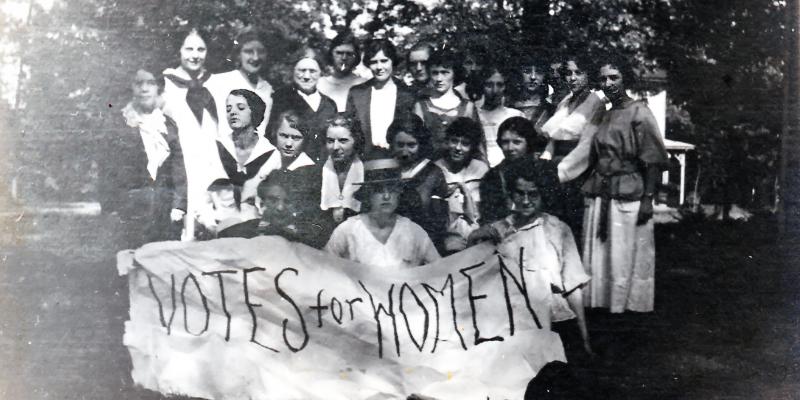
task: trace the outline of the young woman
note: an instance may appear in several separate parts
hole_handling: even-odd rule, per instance
[[[506,175],[508,167],[514,160],[526,157],[530,159],[538,152],[542,151],[547,141],[536,134],[533,124],[527,119],[520,116],[505,119],[498,129],[499,134],[496,141],[498,147],[502,150],[504,157],[502,162],[488,171],[480,183],[480,213],[484,222],[492,222],[505,217],[511,213],[512,207],[510,183]],[[532,161],[529,167],[534,168]]]
[[[443,50],[433,53],[428,61],[428,69],[430,78],[431,92],[430,96],[418,101],[414,106],[414,113],[420,117],[431,134],[434,151],[441,155],[447,152],[447,146],[445,138],[445,134],[448,128],[456,119],[465,117],[478,122],[477,110],[473,103],[457,94],[454,89],[454,81],[464,79],[463,66],[455,53]],[[481,154],[485,153],[485,142],[482,138],[476,145],[481,150]]]
[[[226,114],[225,105],[227,97],[232,90],[241,89],[247,89],[257,94],[266,105],[264,120],[257,127],[257,132],[262,136],[266,134],[266,126],[269,119],[272,107],[272,96],[273,88],[263,77],[267,61],[267,41],[262,33],[254,30],[247,30],[240,33],[235,39],[231,58],[236,64],[236,69],[231,71],[212,75],[205,85],[214,97],[219,117]],[[228,136],[232,130],[228,123],[226,118],[220,118],[218,131],[220,137]]]
[[[478,109],[478,115],[483,128],[487,149],[487,157],[490,166],[495,166],[503,160],[504,155],[498,144],[497,138],[498,128],[507,118],[523,116],[522,112],[516,109],[507,107],[503,104],[505,97],[506,89],[509,73],[501,68],[497,65],[492,65],[482,70],[484,71],[480,74],[483,86],[483,103]]]
[[[379,159],[365,162],[365,179],[357,184],[360,188],[355,195],[363,203],[362,214],[349,218],[335,229],[326,246],[326,250],[338,256],[370,266],[386,268],[406,268],[426,264],[439,259],[440,255],[424,230],[412,221],[396,213],[402,188],[399,165],[395,159]]]
[[[398,213],[407,217],[419,225],[425,230],[440,252],[444,251],[443,243],[448,223],[447,184],[442,170],[430,160],[431,149],[430,142],[430,136],[419,117],[413,114],[404,114],[395,119],[389,127],[387,133],[387,137],[393,157],[398,161],[401,172],[401,176],[405,181],[405,189],[398,209]]]
[[[631,99],[626,93],[626,88],[634,82],[634,75],[626,59],[616,55],[610,55],[601,60],[599,74],[601,86],[611,102],[611,109],[603,115],[592,141],[590,157],[591,163],[590,175],[583,186],[583,191],[588,198],[584,232],[584,266],[593,278],[585,293],[585,303],[592,307],[608,307],[613,314],[627,311],[652,312],[654,305],[654,268],[655,256],[653,222],[653,199],[661,171],[668,159],[655,118],[644,102]]]
[[[297,111],[303,119],[307,120],[310,127],[310,137],[306,138],[308,142],[307,153],[316,161],[321,157],[320,146],[320,137],[324,132],[325,121],[337,115],[337,107],[334,101],[317,90],[317,86],[324,64],[318,52],[312,49],[304,48],[297,53],[293,67],[293,83],[275,91],[273,95],[273,109],[267,131],[274,131],[279,123],[278,116],[289,109]]]
[[[127,247],[134,248],[151,241],[174,239],[180,238],[180,223],[186,211],[186,178],[182,151],[175,122],[159,109],[160,95],[164,85],[163,76],[143,68],[135,71],[132,84],[132,99],[122,110],[122,116],[118,117],[119,132],[108,140],[105,150],[108,164],[101,167],[100,186],[103,212],[116,213],[124,224]]]
[[[551,318],[555,322],[576,318],[585,351],[592,355],[584,313],[582,289],[590,279],[584,271],[572,233],[568,226],[557,218],[542,212],[543,194],[552,183],[548,182],[551,178],[538,172],[538,168],[532,167],[531,161],[524,158],[519,158],[510,162],[506,175],[509,181],[509,190],[514,207],[512,212],[503,219],[484,226],[472,233],[469,239],[471,243],[490,240],[497,244],[497,251],[508,265],[522,265],[549,283],[552,292],[551,311]]]
[[[553,114],[555,107],[547,100],[548,96],[547,72],[549,67],[546,63],[536,56],[532,56],[523,58],[520,70],[521,75],[520,84],[513,102],[513,107],[521,111],[525,117],[533,123],[534,127],[538,133],[542,132],[541,129],[544,124]]]
[[[450,216],[445,243],[445,247],[448,253],[459,251],[466,248],[468,235],[477,228],[480,219],[479,206],[481,200],[479,190],[480,181],[489,169],[488,165],[480,159],[479,145],[483,136],[483,131],[478,122],[469,118],[462,117],[455,120],[448,128],[446,132],[446,141],[448,150],[443,157],[437,160],[435,164],[440,167],[448,184],[448,207]]]
[[[321,199],[319,204],[330,230],[348,218],[361,211],[361,202],[353,196],[358,189],[357,182],[362,182],[364,178],[364,166],[360,156],[363,145],[363,138],[357,119],[342,113],[327,122],[325,132],[325,146],[328,157],[321,169]]]
[[[398,115],[411,111],[415,100],[412,92],[393,77],[398,58],[395,46],[389,41],[385,39],[369,41],[365,47],[364,58],[364,63],[372,72],[373,78],[366,82],[351,88],[348,96],[347,111],[354,114],[358,119],[365,137],[365,154],[370,155],[375,147],[387,149],[390,144],[387,139],[387,128]]]
[[[165,85],[163,96],[164,104],[164,113],[175,121],[183,153],[187,178],[187,214],[184,238],[191,239],[194,235],[194,223],[200,209],[204,207],[206,199],[206,191],[211,182],[217,177],[218,169],[215,144],[218,130],[217,126],[219,115],[212,95],[204,85],[210,76],[204,67],[208,48],[204,35],[199,29],[191,29],[186,32],[178,35],[179,42],[177,46],[181,64],[176,68],[169,68],[164,71]]]

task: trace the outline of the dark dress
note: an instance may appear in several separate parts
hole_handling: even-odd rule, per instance
[[[327,120],[333,117],[337,114],[338,110],[335,102],[325,95],[320,93],[321,101],[316,113],[311,107],[300,95],[294,85],[290,85],[281,88],[275,91],[272,96],[273,104],[269,122],[267,126],[267,135],[269,136],[280,124],[279,118],[281,113],[288,110],[294,110],[300,113],[301,117],[311,128],[311,138],[305,147],[305,151],[314,161],[319,161],[323,154],[322,147],[324,144],[322,140],[324,136],[324,127]],[[274,138],[270,137],[270,140],[274,142]]]
[[[346,112],[353,113],[360,123],[365,141],[364,153],[369,156],[375,147],[372,138],[370,112],[372,96],[372,86],[375,78],[351,88],[348,95]],[[411,113],[415,100],[414,94],[401,82],[397,80],[393,80],[397,90],[394,113],[395,118],[403,113]]]
[[[397,213],[406,217],[422,227],[427,233],[439,252],[443,254],[444,246],[444,240],[449,220],[449,213],[447,201],[447,184],[441,169],[432,162],[428,162],[423,168],[412,177],[405,181],[405,189],[401,195]]]
[[[172,209],[186,210],[186,174],[181,146],[178,137],[176,123],[165,115],[166,139],[169,149],[169,155],[157,170],[156,179],[152,179],[147,169],[148,158],[138,128],[133,128],[124,123],[124,118],[114,122],[116,127],[112,137],[108,140],[102,154],[106,158],[101,162],[100,189],[101,204],[103,212],[116,213],[122,221],[125,230],[126,246],[137,247],[147,242],[174,239],[179,239],[182,224],[170,222],[170,213]]]

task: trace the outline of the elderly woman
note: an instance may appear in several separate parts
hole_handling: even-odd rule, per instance
[[[479,145],[483,136],[483,131],[478,122],[469,118],[463,117],[457,119],[447,128],[446,141],[448,150],[443,157],[434,163],[441,168],[448,186],[448,207],[450,216],[445,243],[445,247],[448,253],[464,250],[467,244],[467,238],[472,231],[478,228],[478,223],[480,219],[479,208],[481,199],[479,189],[480,181],[489,169],[488,165],[480,159]]]
[[[205,204],[207,188],[214,179],[217,172],[215,141],[217,134],[218,112],[213,96],[204,85],[211,76],[204,67],[207,53],[208,43],[203,32],[197,29],[192,29],[176,36],[179,41],[176,52],[179,54],[180,64],[177,68],[169,68],[164,71],[165,85],[163,94],[164,106],[164,114],[175,120],[183,152],[187,178],[187,212],[185,238],[190,240],[194,235],[194,222],[198,212]]]
[[[498,64],[494,64],[482,70],[480,75],[483,87],[484,99],[483,103],[478,109],[478,114],[484,133],[484,138],[486,142],[489,165],[493,167],[500,163],[503,159],[504,155],[499,146],[497,140],[498,128],[503,122],[509,118],[523,116],[522,112],[516,109],[507,107],[503,104],[505,99],[506,87],[510,73],[502,68]]]
[[[262,33],[254,30],[245,30],[238,34],[234,41],[231,59],[235,61],[236,69],[226,72],[212,75],[205,85],[213,95],[217,108],[217,113],[220,117],[226,114],[226,99],[230,92],[237,89],[247,89],[257,94],[266,105],[264,120],[257,127],[257,132],[261,135],[265,135],[267,122],[269,118],[272,105],[272,96],[273,88],[263,77],[266,68],[267,58],[267,41]],[[232,129],[229,125],[226,118],[220,118],[218,130],[220,138],[230,135]]]
[[[593,354],[590,344],[584,313],[582,289],[590,279],[584,271],[572,233],[568,226],[557,218],[542,212],[542,198],[547,187],[551,187],[552,183],[547,181],[553,178],[543,174],[533,165],[536,161],[530,155],[512,160],[506,172],[509,183],[510,196],[514,206],[512,211],[503,219],[484,226],[471,234],[469,239],[472,244],[486,239],[496,242],[498,252],[505,262],[511,265],[522,263],[528,271],[544,275],[544,279],[549,282],[552,290],[551,312],[552,320],[557,322],[576,318],[585,350],[589,355]]]
[[[362,204],[362,212],[339,225],[333,232],[324,249],[336,255],[369,266],[387,268],[405,268],[418,266],[438,260],[440,256],[429,237],[421,227],[410,220],[396,213],[402,188],[399,165],[395,159],[376,159],[364,163],[365,171],[364,180],[358,183],[359,189],[355,194]]]
[[[613,314],[629,310],[639,312],[652,312],[654,305],[654,268],[655,258],[653,220],[653,198],[661,170],[667,162],[667,154],[655,118],[644,102],[631,99],[625,89],[634,83],[633,71],[625,58],[612,54],[600,61],[599,75],[601,86],[611,102],[611,109],[603,115],[591,144],[591,173],[582,188],[587,198],[584,235],[584,266],[594,279],[585,294],[585,303],[592,307],[608,307]]]
[[[409,113],[397,117],[388,128],[387,137],[393,157],[398,161],[401,172],[401,176],[405,181],[405,188],[398,213],[409,218],[424,229],[440,251],[444,249],[443,242],[448,224],[447,184],[442,170],[430,160],[431,149],[430,142],[430,136],[419,117]]]
[[[434,52],[428,61],[428,73],[432,87],[430,96],[422,99],[415,103],[413,111],[422,119],[425,125],[431,133],[434,150],[441,155],[449,151],[445,138],[448,127],[458,118],[469,118],[478,122],[477,110],[472,102],[461,97],[454,89],[454,81],[460,81],[464,79],[463,66],[455,53],[448,50]],[[482,137],[475,145],[484,152],[485,143]]]
[[[273,108],[268,130],[273,132],[276,125],[280,123],[278,116],[286,110],[296,110],[302,118],[308,120],[311,135],[305,139],[308,141],[307,152],[314,160],[320,159],[320,150],[319,137],[323,133],[325,121],[331,118],[337,114],[337,107],[335,102],[327,96],[318,91],[317,86],[324,64],[320,55],[317,51],[309,48],[299,50],[293,65],[293,83],[275,91],[273,95]]]
[[[115,213],[122,219],[126,232],[128,246],[137,247],[146,242],[179,238],[181,228],[179,224],[186,211],[186,178],[182,151],[175,122],[159,109],[160,95],[164,84],[163,77],[146,69],[142,68],[135,71],[132,84],[133,99],[122,109],[119,132],[110,138],[104,152],[108,163],[102,167],[101,182],[102,208],[104,212]]]
[[[369,41],[365,47],[364,63],[372,72],[373,78],[366,82],[351,88],[348,96],[347,111],[355,114],[359,121],[365,137],[365,154],[370,155],[375,147],[387,149],[390,144],[387,138],[387,129],[397,115],[411,111],[415,100],[413,93],[400,82],[394,79],[394,69],[398,61],[397,51],[394,45],[386,39]]]
[[[363,137],[357,120],[351,116],[342,114],[328,121],[326,125],[324,141],[328,157],[321,169],[320,207],[331,229],[348,218],[358,213],[361,209],[361,202],[353,196],[358,189],[357,183],[364,180],[364,167],[360,157],[363,147]]]
[[[507,177],[507,170],[511,162],[518,159],[529,157],[541,152],[546,144],[546,140],[538,136],[531,121],[521,116],[507,118],[500,126],[498,130],[497,145],[503,152],[504,158],[502,162],[488,171],[480,183],[480,213],[484,222],[492,222],[505,217],[511,213],[513,203],[510,195],[511,191],[510,182]],[[534,168],[532,162],[529,167]]]

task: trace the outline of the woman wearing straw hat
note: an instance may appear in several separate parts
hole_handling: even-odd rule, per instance
[[[439,259],[440,255],[425,231],[419,225],[396,213],[403,184],[400,175],[399,163],[393,159],[378,159],[364,162],[364,179],[355,195],[362,202],[361,214],[347,219],[334,230],[326,246],[326,250],[338,256],[367,265],[380,267],[399,268],[419,266]]]

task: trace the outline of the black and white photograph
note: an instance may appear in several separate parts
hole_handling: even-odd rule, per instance
[[[0,279],[0,399],[287,400],[800,399],[800,3],[789,0],[0,0]]]

